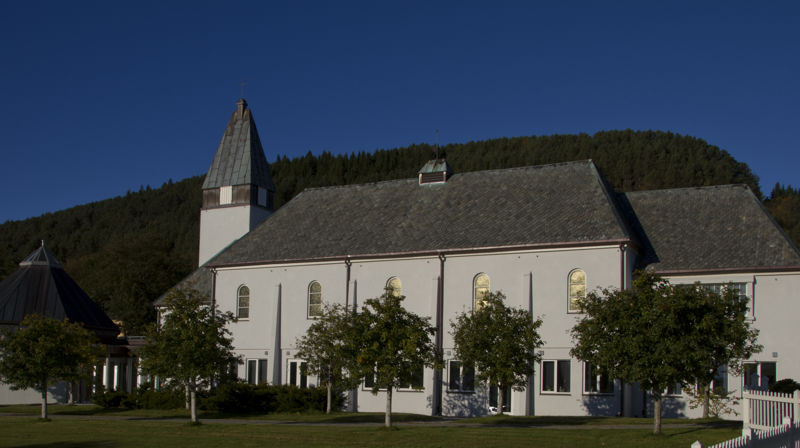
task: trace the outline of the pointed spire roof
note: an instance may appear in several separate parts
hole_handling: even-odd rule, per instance
[[[251,111],[247,106],[247,102],[242,98],[237,103],[237,109],[233,112],[204,181],[203,189],[217,188],[222,186],[243,185],[255,185],[274,191],[275,189],[270,172],[268,163],[265,156]]]
[[[119,329],[98,305],[92,301],[89,297],[64,270],[59,262],[45,247],[43,244],[22,261],[19,268],[0,283],[0,325],[18,325],[28,314],[34,314],[81,323],[88,329],[93,330],[103,342],[107,343],[116,339]]]

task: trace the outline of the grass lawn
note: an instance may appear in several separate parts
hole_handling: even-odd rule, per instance
[[[34,416],[17,417],[0,415],[0,447],[139,447],[144,446],[201,448],[206,447],[234,447],[239,448],[260,446],[303,447],[309,446],[350,447],[491,447],[535,446],[546,447],[674,447],[688,448],[695,439],[708,445],[740,435],[740,429],[729,427],[705,427],[665,429],[662,436],[652,436],[649,426],[643,425],[641,429],[579,429],[569,430],[540,428],[469,426],[436,426],[400,424],[396,430],[386,430],[378,426],[340,425],[268,424],[244,424],[208,423],[198,426],[191,426],[183,422],[148,420],[107,420],[75,418],[55,418],[49,422],[39,422]],[[365,414],[362,418],[380,421],[381,414]],[[300,421],[312,421],[294,418]]]
[[[238,420],[263,420],[287,422],[328,423],[384,423],[384,413],[366,413],[336,412],[329,414],[320,412],[255,414],[224,414],[215,412],[199,411],[199,419],[223,419],[234,418]],[[48,405],[48,416],[66,415],[77,416],[106,416],[139,417],[158,419],[189,418],[189,411],[182,409],[165,410],[149,409],[134,409],[130,410],[114,409],[107,409],[94,405]],[[11,405],[9,406],[0,406],[0,416],[10,413],[17,414],[26,414],[38,417],[41,411],[40,405]],[[410,422],[439,421],[443,418],[415,414],[393,413],[393,422]]]

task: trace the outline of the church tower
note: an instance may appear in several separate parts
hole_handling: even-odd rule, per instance
[[[204,181],[200,226],[199,264],[201,266],[230,244],[259,225],[272,213],[274,193],[275,189],[268,164],[263,150],[252,114],[242,97],[237,103],[237,109],[233,112]]]

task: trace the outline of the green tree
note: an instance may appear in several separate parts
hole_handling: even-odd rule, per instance
[[[41,419],[47,419],[47,387],[62,381],[74,382],[91,376],[91,368],[101,354],[95,335],[79,324],[36,315],[29,315],[20,323],[19,328],[4,333],[0,340],[0,381],[10,385],[12,390],[33,389],[41,393]]]
[[[328,305],[326,303],[322,316],[313,323],[302,337],[297,339],[296,346],[298,350],[297,357],[306,361],[306,372],[319,376],[327,388],[327,400],[326,413],[331,413],[333,393],[356,387],[360,380],[358,376],[353,374],[357,370],[357,347],[355,343],[358,335],[356,326],[355,315],[340,304]]]
[[[233,354],[232,339],[226,325],[235,319],[232,313],[222,313],[197,291],[174,289],[168,293],[161,326],[155,326],[148,332],[147,341],[141,352],[141,368],[144,373],[170,380],[182,385],[190,394],[191,422],[197,423],[197,403],[196,394],[199,389],[208,387],[213,379],[221,375],[239,360]]]
[[[475,367],[477,380],[482,384],[496,385],[498,389],[498,413],[503,414],[503,391],[508,387],[518,390],[523,390],[534,371],[534,363],[540,360],[540,355],[535,351],[544,344],[538,332],[542,319],[534,319],[529,311],[506,306],[504,302],[506,297],[500,292],[486,294],[481,306],[470,312],[461,312],[451,324],[456,356],[466,367]]]
[[[703,287],[699,283],[694,285],[673,285],[673,293],[686,295],[683,301],[687,302],[689,307],[682,317],[691,323],[693,332],[690,338],[694,345],[688,350],[689,364],[696,379],[703,406],[703,418],[709,418],[709,404],[712,392],[710,387],[720,366],[726,366],[735,374],[743,374],[743,361],[763,348],[756,343],[758,330],[751,327],[750,322],[746,319],[748,299],[730,283],[719,292]],[[716,395],[722,395],[721,391],[717,391]]]
[[[443,364],[440,351],[436,347],[431,338],[436,331],[427,318],[423,318],[402,308],[402,302],[406,297],[394,293],[390,288],[381,297],[367,300],[358,316],[358,363],[360,376],[366,376],[372,380],[372,391],[374,395],[380,390],[386,390],[386,402],[385,427],[392,427],[392,393],[394,388],[412,384],[419,380],[419,372],[425,367],[441,368]]]
[[[611,376],[629,383],[638,382],[644,390],[649,390],[654,400],[654,422],[653,433],[661,433],[661,407],[663,394],[669,386],[678,383],[685,384],[695,379],[690,350],[694,349],[695,324],[684,316],[696,316],[696,306],[690,295],[684,293],[688,288],[675,288],[666,281],[649,272],[639,272],[632,290],[603,289],[600,293],[594,292],[587,294],[582,303],[583,317],[571,330],[575,345],[571,350],[572,356],[601,368]]]

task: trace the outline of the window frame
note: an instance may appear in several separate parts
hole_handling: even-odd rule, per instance
[[[361,382],[362,386],[362,390],[368,391],[372,391],[374,385],[376,381],[377,374],[376,369],[373,368],[372,375],[367,375],[363,377]],[[388,388],[379,388],[378,391],[386,391]],[[368,384],[368,378],[370,377],[372,385]]]
[[[307,388],[311,386],[310,381],[311,377],[303,372],[303,366],[307,365],[307,361],[300,359],[289,359],[287,361],[286,384],[295,386],[302,389]],[[292,368],[294,365],[294,371],[295,379],[292,378]]]
[[[267,384],[268,382],[268,369],[267,371],[268,361],[266,358],[248,358],[245,363],[245,382],[252,385]]]
[[[219,187],[219,205],[229,205],[233,204],[233,187],[229,185]]]
[[[314,280],[309,283],[307,291],[307,319],[318,319],[322,316],[323,312],[322,305],[322,287],[320,281]],[[318,303],[312,303],[312,296],[317,294]],[[319,287],[319,291],[315,293],[311,291],[315,284]],[[318,311],[316,314],[312,312],[312,307],[318,307]]]
[[[585,271],[580,268],[575,268],[569,272],[567,280],[567,297],[568,301],[567,312],[569,314],[576,314],[582,312],[579,305],[577,305],[578,299],[585,298],[587,289],[587,276]],[[580,286],[582,282],[583,291],[582,297],[579,293],[574,295],[575,298],[573,300],[573,286]],[[583,274],[583,281],[581,282],[573,281],[573,276],[579,273]]]
[[[588,362],[583,362],[583,395],[614,395],[615,391],[615,380],[602,372],[598,367]],[[593,380],[590,384],[587,380],[591,378]],[[604,386],[609,386],[606,388],[602,387]],[[602,380],[605,376],[605,381]]]
[[[729,282],[720,282],[708,283],[700,282],[700,287],[706,290],[709,290],[718,294],[721,294],[730,288],[736,289],[740,298],[744,298],[748,306],[745,316],[746,319],[751,320],[755,319],[754,299],[748,294],[749,282],[745,281],[731,281]]]
[[[237,288],[236,312],[237,320],[249,320],[250,303],[250,299],[251,295],[250,289],[245,283]],[[245,298],[247,302],[246,306],[242,306],[242,299]],[[243,290],[246,290],[246,294],[243,294]],[[243,309],[246,315],[242,315]]]
[[[447,368],[448,376],[447,392],[454,393],[458,393],[475,394],[475,371],[474,367],[469,368],[463,365],[462,361],[453,359],[454,360],[448,360]],[[466,378],[470,378],[470,370],[471,372],[471,387],[468,387],[464,384],[470,384],[465,381]],[[455,389],[453,386],[454,373],[457,375],[457,386]],[[457,374],[453,371],[457,369]]]
[[[477,311],[481,308],[484,301],[483,299],[479,299],[479,290],[485,289],[485,291],[480,291],[484,294],[483,298],[490,293],[491,289],[491,280],[489,275],[484,272],[480,272],[473,277],[473,304],[472,302],[473,311]],[[486,286],[478,285],[479,280],[485,278],[486,282]]]
[[[742,382],[742,390],[746,389],[759,390],[766,390],[769,384],[774,384],[778,377],[777,361],[754,361],[743,363]],[[773,365],[772,379],[770,379],[770,375],[765,375],[768,381],[766,387],[762,386],[765,376],[763,372],[764,365]],[[754,374],[758,376],[758,384],[754,388],[752,384],[748,385],[748,376]],[[749,373],[751,365],[756,367],[755,372]]]
[[[683,385],[679,383],[677,383],[667,386],[663,392],[663,397],[679,397],[683,395],[683,389],[684,389]]]
[[[419,375],[414,377],[408,384],[402,384],[398,385],[396,389],[397,391],[412,392],[424,392],[425,388],[424,380],[425,376],[425,367],[422,363],[417,367]]]
[[[541,373],[540,394],[566,395],[571,395],[571,359],[548,359],[541,362]],[[545,390],[546,372],[547,374],[545,365],[551,362],[553,366],[552,377],[552,384],[548,385],[553,389],[549,390]],[[565,364],[567,368],[566,381],[566,390],[559,390],[559,380],[565,376],[559,374]]]

